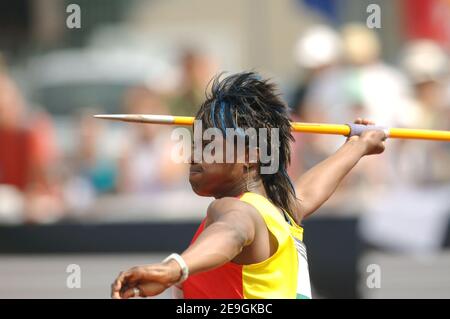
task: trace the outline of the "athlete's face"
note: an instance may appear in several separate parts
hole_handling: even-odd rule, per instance
[[[235,157],[234,161],[231,163],[225,163],[227,144],[223,141],[223,147],[221,150],[216,148],[213,154],[215,159],[223,159],[219,162],[207,163],[204,158],[198,163],[194,162],[194,156],[192,154],[190,166],[189,181],[195,193],[201,196],[214,197],[231,196],[232,194],[239,193],[246,180],[246,164]],[[203,156],[205,148],[209,141],[200,146]],[[194,147],[192,153],[196,151]]]

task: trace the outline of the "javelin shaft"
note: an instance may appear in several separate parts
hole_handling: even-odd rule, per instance
[[[389,137],[395,138],[408,139],[423,139],[427,140],[446,141],[450,141],[450,131],[434,130],[417,129],[395,128],[391,128],[389,131]]]
[[[331,124],[313,123],[291,122],[293,132],[341,135],[345,136],[354,135],[359,135],[364,131],[370,129],[383,129],[389,138],[416,139],[443,141],[450,141],[450,131],[418,129],[394,128],[386,128],[377,126],[352,124]],[[149,123],[156,124],[191,126],[194,122],[195,117],[163,115],[125,114],[108,114],[104,115],[94,115],[97,118],[137,123]]]

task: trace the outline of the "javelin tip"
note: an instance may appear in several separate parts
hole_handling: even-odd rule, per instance
[[[117,114],[96,114],[98,115],[93,115],[93,117],[103,119],[116,119],[118,120],[123,119],[127,119],[128,117],[127,115]]]
[[[162,124],[177,124],[175,119],[173,116],[167,115],[140,114],[99,114],[93,116],[96,118],[110,120],[139,123]]]

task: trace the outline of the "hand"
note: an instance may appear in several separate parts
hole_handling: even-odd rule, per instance
[[[169,262],[150,265],[136,266],[124,272],[121,272],[111,287],[111,297],[114,299],[126,299],[134,297],[145,297],[158,295],[177,282],[181,276],[181,269],[177,262],[173,260],[167,261]],[[139,295],[135,295],[135,287],[140,291]]]
[[[379,154],[383,152],[385,148],[386,135],[383,130],[369,130],[365,131],[359,136],[352,136],[347,139],[348,142],[353,141],[363,146],[363,155],[368,155]],[[370,125],[374,125],[375,123],[367,119],[357,118],[354,123],[357,124]]]

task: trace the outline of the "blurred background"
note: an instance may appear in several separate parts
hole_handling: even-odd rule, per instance
[[[223,1],[193,0],[16,0],[0,2],[0,298],[108,298],[112,281],[119,272],[135,265],[160,261],[170,252],[181,252],[186,248],[211,199],[194,196],[187,181],[187,166],[171,162],[171,128],[106,122],[92,119],[92,115],[100,113],[139,113],[193,115],[203,99],[206,85],[213,75],[221,71],[255,70],[276,82],[296,121],[347,123],[360,116],[371,118],[379,124],[390,126],[450,130],[450,88],[449,67],[450,33],[450,0],[397,0],[393,1],[339,0],[235,0]],[[314,298],[450,298],[450,143],[388,140],[386,150],[382,155],[362,160],[326,205],[304,223]],[[334,152],[345,141],[343,137],[296,134],[290,171],[293,179]],[[69,264],[80,265],[81,288],[68,288]],[[68,28],[74,20],[69,4],[78,4],[80,11],[80,28]],[[380,285],[370,285],[374,265],[380,272]],[[379,7],[379,27],[369,28],[377,18],[372,16]],[[158,297],[171,297],[168,292]]]

